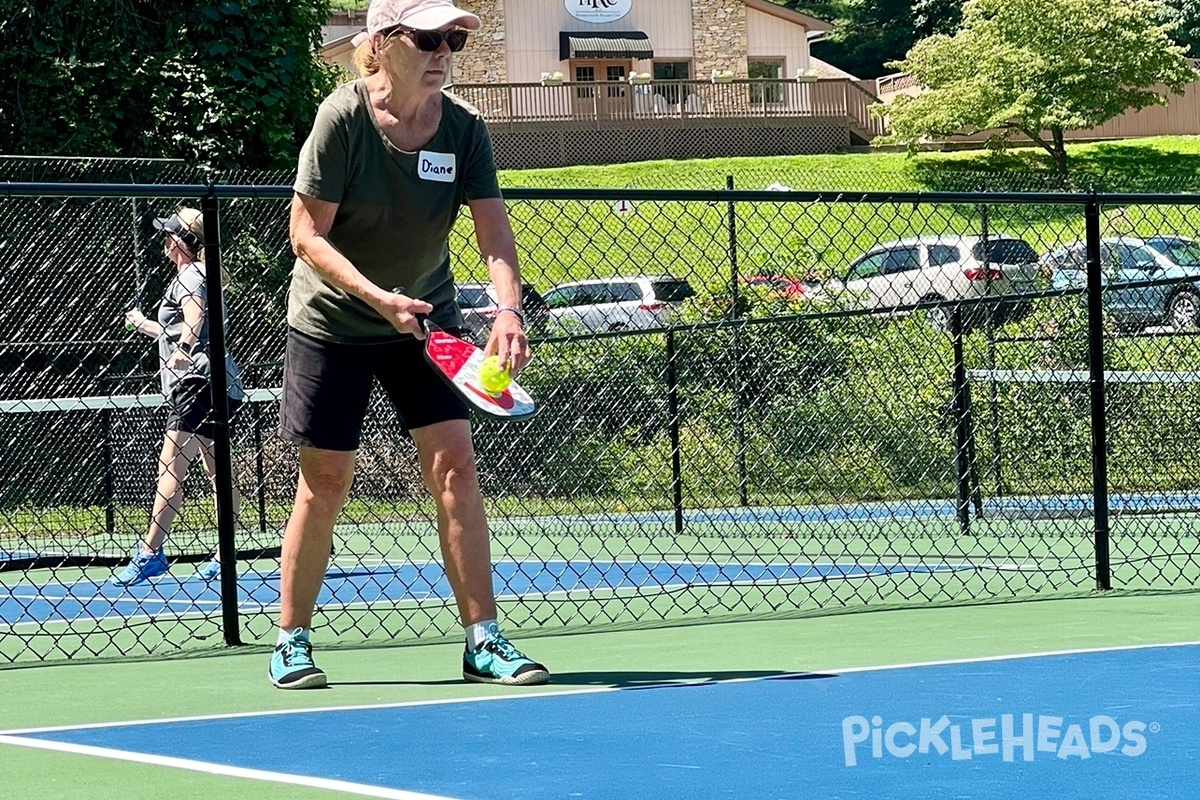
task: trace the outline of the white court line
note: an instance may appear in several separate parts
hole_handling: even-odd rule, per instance
[[[6,730],[0,731],[0,740],[23,735],[179,723],[213,721],[299,714],[388,709],[491,702],[510,702],[553,697],[582,695],[623,691],[619,686],[561,690],[547,689],[514,695],[497,695],[463,698],[451,698],[379,704],[364,704],[188,716],[169,718],[98,723]],[[818,675],[837,675],[985,663],[991,663],[1063,656],[1200,646],[1200,640],[1183,642],[1110,646],[1047,651],[882,665],[835,668],[815,668],[804,672],[784,673],[768,677],[757,676],[722,680],[696,680],[686,682],[699,684],[720,683],[736,683]],[[664,682],[662,686],[676,686],[681,682]]]
[[[0,735],[0,744],[4,744],[115,759],[124,761],[183,769],[215,775],[258,780],[340,792],[390,800],[455,800],[446,796],[426,794],[331,779],[312,777],[262,770],[229,766],[189,759],[162,756],[115,749],[31,739]]]
[[[221,600],[206,600],[198,598],[173,598],[151,597],[139,598],[125,595],[114,597],[102,595],[83,596],[66,594],[62,595],[50,595],[36,592],[31,594],[12,594],[5,596],[0,593],[0,601],[9,598],[18,600],[37,601],[56,603],[71,601],[83,604],[88,604],[99,601],[103,601],[115,605],[119,603],[142,605],[147,604],[168,605],[198,605],[221,606]]]

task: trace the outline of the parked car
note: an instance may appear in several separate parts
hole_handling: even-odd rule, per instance
[[[498,296],[491,283],[466,283],[457,285],[457,302],[462,312],[464,323],[464,338],[481,345],[485,343],[498,308]],[[525,318],[525,329],[528,334],[537,335],[544,332],[548,314],[548,309],[545,300],[539,292],[530,285],[522,285],[522,308]]]
[[[1020,295],[1034,289],[1038,274],[1037,252],[1021,239],[1003,235],[992,235],[985,240],[978,236],[941,235],[912,238],[878,245],[854,261],[839,280],[831,282],[834,287],[856,293],[868,308],[886,308],[939,300],[965,300],[995,295],[998,301],[964,306],[964,325],[969,328],[983,321],[990,314],[996,324],[1012,321],[1028,314],[1032,302]],[[928,310],[931,323],[942,329],[948,329],[952,306],[942,305]]]
[[[567,332],[578,329],[589,331],[606,331],[660,327],[669,323],[671,308],[696,293],[686,280],[669,276],[641,276],[590,280],[562,284],[545,293],[545,301],[549,309],[551,330]]]
[[[1200,317],[1200,243],[1186,237],[1165,235],[1142,239],[1131,237],[1114,237],[1101,240],[1101,279],[1105,287],[1102,298],[1105,311],[1119,327],[1139,329],[1148,325],[1168,324],[1177,329],[1195,329]],[[1086,287],[1086,242],[1079,241],[1050,251],[1042,259],[1042,267],[1051,273],[1051,287],[1059,289]],[[1136,285],[1141,282],[1176,280],[1176,284]],[[1177,282],[1188,277],[1195,280]]]

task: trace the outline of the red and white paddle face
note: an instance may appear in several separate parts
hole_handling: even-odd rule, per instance
[[[479,383],[479,370],[484,358],[482,349],[448,333],[432,327],[427,332],[424,349],[427,360],[469,404],[484,414],[494,417],[509,419],[528,417],[535,413],[536,406],[532,398],[514,382],[498,396],[484,390]]]

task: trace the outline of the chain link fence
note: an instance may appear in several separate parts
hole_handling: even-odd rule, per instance
[[[521,379],[542,408],[530,421],[475,424],[479,469],[491,519],[496,589],[506,627],[528,635],[609,626],[1077,595],[1098,589],[1188,591],[1200,575],[1200,341],[1196,337],[1200,295],[1200,196],[1060,193],[830,191],[724,176],[711,187],[684,189],[510,188],[507,195],[534,319],[535,360]],[[296,452],[274,436],[285,329],[284,300],[293,261],[287,237],[287,177],[270,184],[245,174],[238,182],[107,186],[10,182],[0,202],[0,289],[8,299],[0,315],[0,663],[170,652],[216,644],[273,640],[279,588],[277,552],[296,481]],[[152,304],[171,270],[148,222],[181,206],[219,210],[219,259],[228,272],[229,348],[242,366],[249,396],[232,427],[229,466],[240,503],[222,526],[207,477],[193,468],[183,507],[166,546],[171,573],[132,588],[107,583],[146,530],[164,425],[154,343],[120,324],[143,282]],[[381,396],[372,402],[351,497],[335,534],[335,552],[314,623],[324,644],[456,637],[459,628],[414,450]],[[465,216],[451,241],[456,280],[464,290],[488,280]],[[192,574],[222,544],[240,557],[211,583]],[[466,310],[485,336],[487,305]]]

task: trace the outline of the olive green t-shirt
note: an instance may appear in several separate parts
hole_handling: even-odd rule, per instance
[[[424,300],[435,306],[430,318],[444,328],[462,324],[450,268],[448,237],[462,204],[468,200],[500,197],[490,137],[479,112],[461,100],[444,91],[442,119],[435,135],[418,153],[403,152],[388,141],[376,122],[364,83],[360,80],[342,86],[324,99],[300,156],[295,192],[340,205],[327,238],[367,278],[383,289],[404,288],[407,295]],[[292,328],[320,340],[352,343],[390,340],[401,336],[393,326],[360,299],[324,281],[312,268],[297,258],[293,271],[288,302],[288,323]]]

